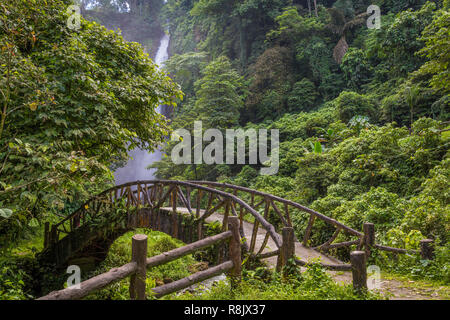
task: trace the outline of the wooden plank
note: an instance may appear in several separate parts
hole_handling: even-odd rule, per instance
[[[196,251],[212,245],[230,238],[232,235],[231,231],[226,231],[226,232],[197,241],[180,248],[177,248],[153,257],[147,258],[146,264],[147,268],[162,265],[192,253]]]
[[[213,199],[214,196],[212,192],[210,192],[209,195],[208,203],[206,208],[206,212],[207,210],[208,212],[211,207]]]
[[[244,214],[244,210],[243,206],[240,206],[239,220],[240,224],[239,230],[241,238],[244,242],[243,243],[244,249],[247,253],[249,251],[249,247],[247,242],[246,239],[244,228],[243,218]],[[235,206],[234,202],[232,202],[232,205]]]
[[[278,249],[276,250],[270,252],[258,254],[256,257],[260,259],[264,259],[275,256],[279,255],[280,249]]]
[[[192,208],[191,210],[190,204],[187,200],[187,199],[179,186],[177,186],[177,189],[180,196],[182,202],[186,207],[188,211],[191,214],[189,215],[193,215]]]
[[[165,201],[171,193],[175,187],[175,185],[172,185],[167,191],[162,198],[160,198],[156,206],[154,207],[156,208],[160,208],[161,206]],[[159,190],[162,191],[162,189]]]
[[[146,300],[146,270],[147,248],[147,242],[148,236],[140,234],[137,234],[132,237],[132,262],[135,262],[137,266],[136,268],[136,272],[131,275],[129,288],[130,296],[132,300]]]
[[[177,198],[178,192],[177,188],[174,188],[172,194],[172,237],[177,238],[178,238],[178,233],[177,206]]]
[[[292,222],[289,211],[289,207],[287,203],[284,203],[284,207],[285,213],[287,217],[289,226],[292,227]]]
[[[270,235],[267,231],[263,242],[261,246],[256,255],[261,254],[267,244]],[[267,219],[269,212],[270,206],[268,201],[266,201],[266,203],[264,215],[264,219],[268,220]],[[253,251],[252,249],[251,251]]]
[[[213,182],[208,182],[208,185],[213,186],[217,186],[217,185],[230,187],[252,194],[252,198],[254,194],[255,195],[266,197],[268,197],[281,203],[285,203],[293,207],[310,214],[313,215],[327,223],[331,224],[337,227],[340,227],[348,233],[352,235],[358,236],[362,236],[362,233],[342,224],[334,219],[333,219],[311,209],[301,205],[293,201],[284,199],[270,194],[244,187],[231,185],[223,183]],[[191,183],[200,184],[198,185],[205,184],[205,182],[199,181],[191,181]]]
[[[139,183],[137,186],[137,202],[136,206],[138,210],[141,206],[141,187]]]
[[[223,220],[222,225],[222,232],[226,231],[228,228],[228,219],[230,208],[230,199],[227,199],[226,202],[225,207],[225,211]],[[223,261],[224,251],[223,253],[224,247],[222,243],[218,248],[218,264],[222,263]]]
[[[257,234],[259,226],[259,221],[256,220],[254,223],[254,225],[252,233],[251,241],[249,250],[250,252],[254,252],[256,241]]]
[[[343,242],[338,243],[334,244],[330,244],[328,247],[328,249],[332,249],[337,248],[349,246],[359,244],[360,240],[358,238],[358,240]]]
[[[200,214],[201,199],[203,194],[202,195],[203,191],[204,190],[197,190],[196,208],[196,218],[199,218]]]
[[[231,233],[232,231],[232,236],[229,243],[229,257],[233,264],[233,268],[230,273],[231,286],[235,288],[237,284],[241,279],[242,268],[241,247],[241,239],[239,233],[239,222],[237,217],[230,217],[228,227]]]
[[[186,187],[186,198],[189,208],[192,209],[191,206],[191,189],[190,187]],[[190,210],[190,211],[192,215],[192,210]]]

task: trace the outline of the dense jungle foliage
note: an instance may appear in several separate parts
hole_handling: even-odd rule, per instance
[[[79,0],[84,17],[79,30],[72,30],[66,26],[73,12],[66,10],[72,0],[1,0],[0,7],[0,299],[32,299],[39,286],[35,276],[43,266],[37,266],[33,256],[42,249],[44,222],[55,222],[70,213],[92,195],[109,188],[114,182],[112,170],[127,159],[127,152],[136,147],[151,151],[164,142],[172,130],[183,128],[193,132],[194,121],[203,121],[203,129],[279,129],[279,172],[271,176],[259,175],[262,165],[174,164],[169,155],[178,141],[170,141],[164,146],[165,158],[150,166],[157,168],[157,177],[165,179],[221,181],[261,190],[308,206],[357,230],[367,221],[375,223],[377,243],[416,250],[422,238],[435,239],[435,260],[423,260],[417,255],[402,255],[396,259],[392,255],[375,251],[370,263],[379,265],[382,270],[445,285],[450,283],[450,168],[449,151],[450,129],[449,86],[450,36],[450,0],[166,0],[96,1],[98,7],[89,9],[89,0]],[[262,268],[244,270],[244,284],[233,292],[223,283],[202,295],[187,292],[173,299],[381,299],[381,295],[356,296],[350,287],[337,285],[321,267],[313,263],[299,276],[286,281]],[[151,272],[147,282],[149,288],[166,279],[180,279],[200,267],[195,257],[189,256]],[[89,277],[130,261],[130,234],[126,234],[114,243],[105,261]],[[160,71],[144,51],[154,54],[156,40],[164,28],[171,33],[170,58]],[[150,236],[149,252],[155,254],[182,245],[166,236],[141,230]],[[92,295],[89,299],[127,299],[127,280]],[[381,29],[367,28],[368,6],[374,4],[381,8]],[[319,222],[312,231],[312,242],[319,243],[329,238],[334,231]],[[300,239],[308,222],[308,216],[293,212],[295,233]],[[170,121],[155,111],[160,102],[174,107]],[[138,30],[144,24],[147,30],[141,34],[110,31],[102,25]],[[335,250],[331,253],[343,260],[348,259],[348,250]],[[337,241],[348,240],[343,234]],[[127,9],[132,13],[122,19]]]
[[[2,113],[0,131],[1,146],[0,155],[0,242],[2,247],[12,242],[24,232],[27,226],[32,227],[61,210],[69,210],[93,193],[103,190],[112,180],[111,165],[127,156],[127,150],[136,146],[150,150],[154,149],[157,143],[162,142],[168,131],[167,120],[156,112],[155,108],[160,101],[170,104],[175,96],[181,95],[177,85],[154,65],[138,44],[126,42],[117,34],[95,23],[81,20],[81,29],[77,31],[70,30],[66,25],[69,15],[64,9],[72,2],[54,1],[25,1],[11,0],[0,3],[0,68],[2,76],[0,81]]]
[[[166,148],[167,157],[155,165],[159,177],[164,178],[220,181],[257,189],[289,199],[310,207],[358,230],[368,221],[375,224],[377,241],[382,244],[417,250],[420,239],[431,238],[437,242],[438,259],[432,264],[420,263],[420,258],[406,256],[395,262],[380,253],[375,260],[390,270],[448,282],[450,257],[448,239],[450,228],[449,185],[450,178],[449,145],[449,21],[450,1],[317,1],[317,8],[308,7],[308,1],[277,0],[251,1],[195,1],[169,0],[163,11],[168,20],[172,36],[171,46],[173,55],[166,64],[166,69],[186,94],[174,112],[172,127],[193,130],[193,121],[203,120],[203,128],[279,129],[280,135],[280,165],[278,174],[270,176],[259,175],[260,165],[190,164],[174,165],[170,157],[171,151],[178,141],[172,141]],[[367,8],[372,3],[381,7],[381,29],[367,28]],[[299,215],[294,217],[297,236],[302,236],[308,219]],[[313,230],[313,237],[325,240],[334,232],[322,226]],[[345,260],[345,253],[334,252]]]

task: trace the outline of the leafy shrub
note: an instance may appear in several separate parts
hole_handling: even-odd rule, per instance
[[[257,270],[252,272],[248,271],[244,271],[244,279],[235,290],[230,290],[230,284],[222,282],[206,291],[201,294],[195,293],[186,293],[177,296],[173,295],[168,296],[164,299],[195,300],[354,300],[363,299],[367,300],[384,299],[380,294],[369,292],[362,295],[355,294],[351,285],[339,285],[333,280],[319,264],[311,264],[307,266],[306,271],[299,275],[297,269],[297,275],[284,279],[280,274],[263,272]]]
[[[295,83],[288,97],[288,107],[289,112],[307,111],[311,109],[316,101],[318,97],[318,93],[313,82],[306,78],[305,78],[300,81]]]
[[[355,116],[366,116],[373,120],[377,120],[377,110],[376,105],[369,96],[359,94],[355,92],[343,91],[334,101],[339,115],[339,119],[344,122],[348,122],[352,118]]]
[[[22,269],[15,264],[14,261],[2,261],[0,264],[0,300],[21,300],[30,299],[32,296],[27,293],[25,289],[26,284],[24,283],[30,281],[29,275]]]
[[[111,247],[106,258],[95,271],[85,275],[86,279],[108,271],[113,268],[123,265],[129,262],[131,258],[131,237],[135,234],[139,233],[148,235],[148,256],[154,256],[176,248],[182,246],[181,242],[172,238],[165,234],[144,229],[137,229],[137,230],[126,233],[115,241]],[[147,294],[150,298],[152,294],[151,288],[164,281],[172,281],[180,279],[189,275],[188,267],[196,263],[195,259],[189,255],[166,264],[148,269],[147,274]],[[124,279],[86,297],[87,300],[129,300],[129,279]]]

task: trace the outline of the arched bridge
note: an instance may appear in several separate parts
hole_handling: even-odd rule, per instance
[[[333,270],[350,270],[351,266],[325,254],[331,249],[349,247],[356,244],[361,249],[366,242],[364,234],[326,216],[292,201],[262,192],[243,187],[213,182],[195,181],[151,180],[133,182],[113,187],[91,198],[78,209],[58,223],[48,228],[45,235],[45,248],[40,257],[61,266],[81,252],[88,250],[99,250],[105,254],[114,239],[130,229],[144,227],[165,232],[187,244],[204,238],[208,223],[219,221],[223,232],[227,227],[227,220],[230,215],[240,217],[240,233],[243,251],[274,266],[280,258],[283,245],[282,228],[293,227],[293,218],[296,222],[295,243],[294,247],[297,265],[305,265],[311,258],[319,258],[322,265]],[[346,234],[345,241],[334,243],[340,233]],[[321,232],[316,229],[317,224],[320,228]]]

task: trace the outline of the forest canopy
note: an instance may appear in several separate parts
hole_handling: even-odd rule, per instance
[[[167,180],[205,180],[237,185],[268,193],[301,204],[361,232],[365,222],[374,223],[376,244],[404,249],[408,254],[400,256],[374,249],[367,263],[381,267],[383,271],[446,286],[450,283],[450,165],[449,154],[450,132],[450,0],[116,0],[77,0],[82,15],[79,27],[73,27],[73,0],[1,0],[0,8],[0,298],[29,298],[26,293],[42,287],[30,274],[47,272],[45,280],[53,286],[52,272],[34,264],[37,250],[33,245],[31,262],[13,252],[24,239],[42,242],[44,224],[57,222],[71,214],[88,200],[114,184],[114,170],[128,161],[130,151],[136,148],[150,152],[163,145],[162,159],[147,166],[156,169],[155,178]],[[171,153],[179,142],[168,139],[172,131],[180,129],[192,134],[197,121],[202,121],[202,130],[214,129],[223,135],[228,130],[275,130],[279,135],[279,145],[266,151],[279,155],[279,171],[273,175],[260,175],[264,163],[173,163]],[[250,283],[246,294],[278,289],[296,291],[296,297],[355,298],[353,290],[343,292],[317,263],[313,263],[305,274],[298,273],[291,286],[275,272],[269,277],[263,268],[242,271]],[[350,236],[319,220],[311,229],[305,245],[313,247],[330,240],[350,245],[329,249],[326,253],[349,264],[350,251],[362,249]],[[129,261],[130,239],[128,235],[113,246],[99,272]],[[170,35],[169,58],[161,69],[154,64],[155,44],[165,33]],[[311,218],[295,208],[291,213],[293,230],[297,239],[303,239]],[[179,278],[186,276],[195,259],[188,255],[165,269]],[[418,254],[422,239],[433,239],[434,260],[427,260]],[[119,294],[110,287],[96,297],[123,298],[128,280],[117,284]],[[154,233],[151,238],[166,251],[181,245]],[[283,223],[267,205],[267,220],[279,230]],[[237,151],[249,160],[251,147],[248,143]],[[159,105],[169,106],[168,118],[156,112]],[[239,296],[219,288],[215,292],[226,298]],[[370,18],[380,19],[380,26],[368,24]],[[253,263],[253,259],[244,259],[245,268]],[[194,143],[187,142],[187,150],[194,149]]]
[[[387,245],[416,249],[421,238],[435,239],[447,260],[449,256],[450,209],[449,204],[450,169],[448,165],[449,127],[449,90],[448,65],[450,57],[449,1],[282,1],[276,0],[254,1],[191,1],[169,0],[163,11],[169,22],[172,37],[171,46],[173,54],[165,68],[181,86],[186,96],[175,111],[172,124],[174,129],[183,128],[190,130],[195,119],[215,119],[216,109],[204,103],[204,88],[215,88],[221,99],[233,99],[233,93],[221,91],[222,84],[216,80],[218,74],[240,73],[244,78],[244,86],[238,86],[244,101],[243,107],[237,102],[228,105],[228,111],[213,127],[222,128],[221,124],[244,129],[278,129],[280,134],[280,172],[273,176],[258,176],[259,165],[216,165],[196,164],[174,165],[168,157],[154,165],[160,178],[175,179],[212,180],[245,186],[280,196],[313,208],[360,231],[363,222],[371,221],[377,225],[377,239]],[[379,29],[367,27],[368,7],[373,4],[381,8],[381,25]],[[205,72],[221,61],[229,61],[225,68],[205,78]],[[308,221],[296,218],[296,232],[300,238]],[[332,235],[325,227],[314,234],[324,241]],[[448,277],[448,264],[444,265],[438,273],[437,277]],[[165,151],[169,155],[175,143],[169,143]]]
[[[127,158],[127,151],[137,146],[150,151],[163,141],[169,130],[167,119],[155,111],[159,103],[172,104],[175,97],[182,97],[178,87],[165,73],[159,70],[139,44],[127,42],[119,35],[94,22],[89,22],[83,19],[79,30],[72,30],[66,25],[71,13],[61,9],[69,6],[72,2],[59,0],[45,1],[8,0],[0,2],[0,73],[0,103],[2,110],[0,133],[0,209],[0,242],[16,239],[27,226],[35,226],[53,212],[68,210],[94,192],[102,191],[113,179],[110,169],[116,162]]]

